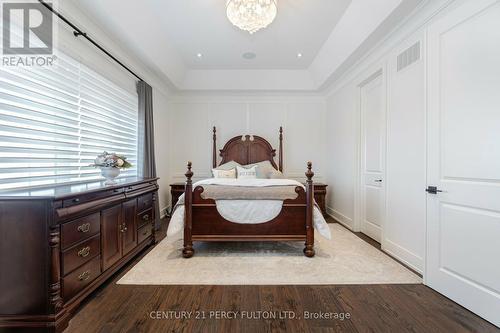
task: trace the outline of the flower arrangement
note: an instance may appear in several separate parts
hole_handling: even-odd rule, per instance
[[[95,160],[92,166],[96,167],[107,168],[113,168],[124,169],[132,167],[132,164],[128,162],[126,157],[122,155],[118,155],[115,153],[109,153],[105,151],[103,153],[98,155]]]

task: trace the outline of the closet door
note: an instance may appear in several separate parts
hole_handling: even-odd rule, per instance
[[[360,89],[361,141],[361,166],[362,170],[361,175],[361,231],[378,242],[381,242],[381,237],[385,203],[384,180],[385,127],[385,91],[382,71],[379,72],[369,78],[361,85]]]
[[[101,237],[102,261],[103,271],[110,267],[119,260],[122,256],[122,221],[121,217],[122,205],[119,204],[101,212]]]
[[[484,0],[475,0],[466,2],[434,24],[429,31],[429,95],[428,138],[427,251],[425,281],[428,285],[494,324],[500,326],[500,157],[500,1]]]

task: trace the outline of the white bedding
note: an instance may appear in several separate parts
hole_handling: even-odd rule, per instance
[[[247,224],[258,224],[270,221],[280,214],[283,202],[279,200],[216,200],[216,206],[219,214],[227,220],[234,223]],[[247,186],[259,187],[276,186],[284,186],[291,185],[304,187],[302,184],[294,180],[284,179],[224,179],[210,178],[193,183],[193,190],[196,186],[203,185]],[[184,211],[183,207],[178,207],[174,212],[169,224],[167,232],[167,237],[173,237],[183,230],[184,224]],[[313,212],[313,226],[324,238],[331,239],[330,230],[320,210],[315,206]]]

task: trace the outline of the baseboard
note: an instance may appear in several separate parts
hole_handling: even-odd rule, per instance
[[[343,225],[347,228],[352,231],[353,229],[353,220],[332,208],[327,206],[327,214],[334,219],[334,220]]]
[[[409,267],[420,274],[423,274],[423,268],[424,264],[422,258],[418,256],[397,244],[385,238],[382,243],[382,250]]]
[[[168,207],[164,207],[160,209],[160,218],[162,219],[166,217],[170,208],[170,206],[166,206]]]

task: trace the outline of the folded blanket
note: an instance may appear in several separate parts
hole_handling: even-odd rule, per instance
[[[210,185],[201,185],[204,190],[201,194],[201,199],[224,200],[278,200],[283,201],[288,199],[292,200],[298,198],[298,193],[295,191],[296,185],[282,186],[257,187],[245,186]],[[184,196],[180,196],[178,204],[182,205],[184,202]]]

